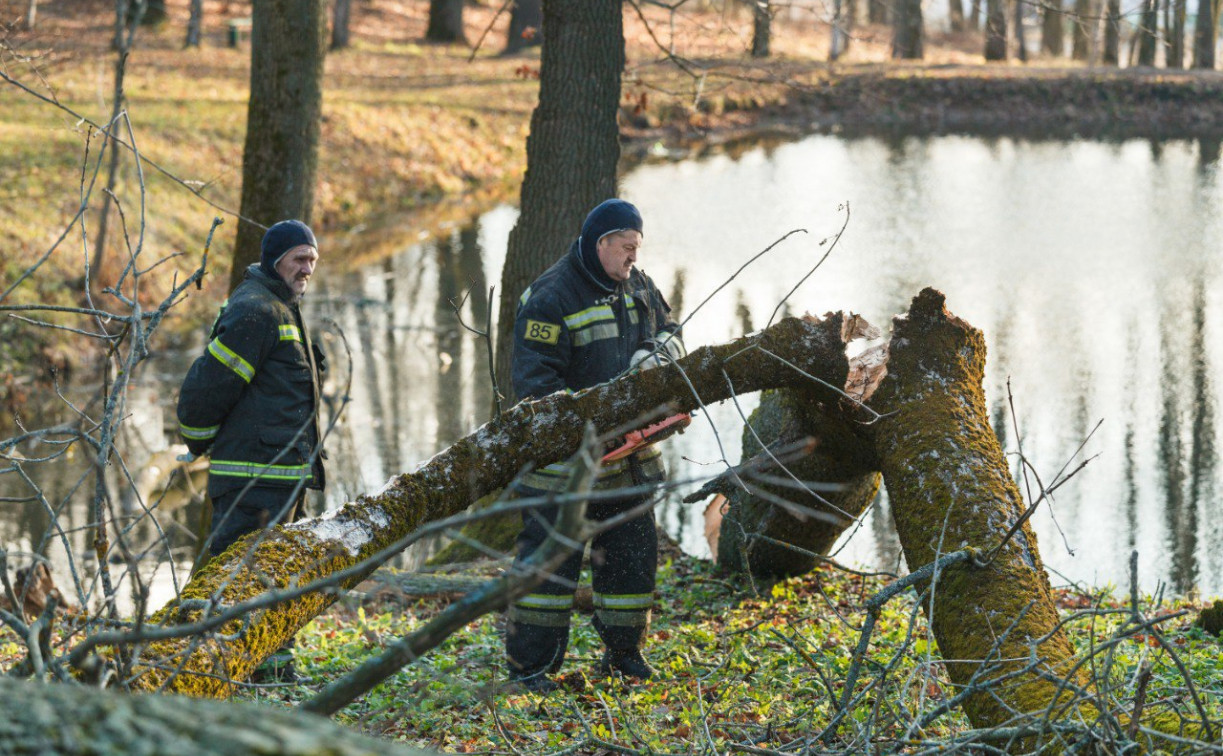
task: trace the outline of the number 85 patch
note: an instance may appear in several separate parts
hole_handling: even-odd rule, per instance
[[[558,341],[561,331],[561,326],[558,324],[554,324],[533,320],[527,320],[524,339],[539,342],[550,345],[556,345]]]

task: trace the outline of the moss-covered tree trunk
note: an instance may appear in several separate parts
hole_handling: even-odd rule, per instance
[[[205,702],[170,696],[126,695],[91,687],[64,684],[54,685],[18,681],[0,676],[0,738],[0,752],[8,756],[94,756],[102,754],[173,754],[177,756],[233,756],[237,754],[276,754],[280,756],[420,756],[436,753],[367,737],[320,717],[264,705]]]
[[[398,542],[422,524],[464,511],[474,500],[507,484],[528,465],[541,466],[569,456],[578,448],[587,421],[604,430],[619,427],[666,403],[683,412],[698,407],[688,382],[706,403],[762,389],[809,387],[813,382],[785,362],[835,386],[843,384],[846,371],[841,315],[821,321],[789,318],[758,334],[725,345],[699,348],[679,362],[685,374],[670,366],[647,371],[573,395],[556,394],[538,401],[521,403],[432,458],[415,472],[394,477],[379,492],[359,498],[333,514],[246,536],[196,575],[177,598],[150,619],[152,627],[197,624],[209,605],[225,610],[269,592],[335,576],[341,569],[354,568],[336,583],[340,591],[357,583],[374,569],[374,564],[357,565]],[[156,641],[144,647],[133,687],[146,690],[163,689],[203,696],[229,695],[233,679],[245,679],[254,667],[334,601],[339,591],[311,592],[247,615],[247,625],[236,620],[208,639],[192,638]]]
[[[768,580],[803,574],[815,567],[816,555],[827,554],[845,529],[866,509],[878,491],[880,479],[872,445],[849,421],[819,412],[817,404],[800,391],[766,391],[743,434],[743,459],[770,461],[759,441],[764,441],[772,450],[795,449],[808,441],[814,448],[786,466],[789,474],[768,464],[759,476],[748,470],[739,475],[750,491],[730,477],[724,490],[730,506],[723,520],[718,541],[718,564],[725,569]]]
[[[914,568],[934,562],[941,553],[971,547],[985,554],[1004,542],[1007,532],[1024,513],[1024,504],[989,421],[982,385],[985,362],[983,334],[945,310],[943,294],[928,288],[915,298],[907,316],[897,318],[890,343],[886,375],[870,403],[875,410],[891,414],[876,425],[877,450],[896,526],[908,565]],[[1086,675],[1068,672],[1073,649],[1058,625],[1057,609],[1032,529],[1025,523],[985,567],[962,563],[944,571],[925,606],[942,656],[948,660],[947,671],[956,686],[968,684],[981,665],[974,660],[995,659],[996,669],[984,679],[995,679],[1028,666],[1033,642],[1042,666],[966,700],[965,711],[977,728],[1001,726],[1016,713],[1046,710],[1054,701],[1059,684],[1041,675],[1069,676],[1072,686],[1087,687]]]

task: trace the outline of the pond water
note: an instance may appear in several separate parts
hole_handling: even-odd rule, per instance
[[[814,136],[795,142],[637,168],[623,179],[621,194],[641,207],[647,228],[639,265],[652,276],[684,319],[689,346],[722,341],[764,326],[780,304],[784,313],[852,311],[885,328],[923,286],[945,291],[949,309],[985,332],[989,353],[986,386],[994,424],[1008,453],[1021,449],[1045,481],[1089,456],[1093,461],[1037,512],[1034,522],[1054,582],[1128,585],[1128,555],[1136,549],[1144,589],[1223,594],[1223,481],[1216,461],[1223,327],[1220,251],[1223,246],[1223,181],[1218,142],[1041,142],[953,137],[879,139]],[[484,343],[458,324],[483,325],[488,283],[497,283],[515,209],[501,206],[444,239],[422,242],[370,266],[342,273],[322,267],[307,301],[309,315],[334,358],[333,381],[344,373],[340,330],[352,351],[351,399],[329,445],[329,506],[381,486],[390,475],[412,468],[486,419],[491,400]],[[729,403],[713,407],[664,450],[673,478],[698,481],[739,460],[741,411]],[[156,452],[173,420],[173,390],[194,353],[163,355],[150,368],[134,398],[146,448]],[[899,549],[884,496],[839,547],[839,560],[867,567],[896,567]],[[679,503],[694,482],[681,486],[660,509],[659,518],[687,551],[706,556],[701,506]],[[37,545],[39,503],[25,503],[22,523],[0,522],[5,542]],[[751,257],[794,229],[801,229],[736,277],[694,314],[693,310]],[[190,530],[194,511],[184,507],[171,517],[170,530]],[[844,226],[826,262],[782,305],[783,298],[827,252]],[[743,397],[741,410],[750,412],[755,398]]]

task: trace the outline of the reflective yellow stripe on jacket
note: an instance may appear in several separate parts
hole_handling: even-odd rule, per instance
[[[212,340],[208,346],[208,353],[232,370],[248,383],[252,380],[255,374],[255,370],[247,361],[224,345],[219,337]]]

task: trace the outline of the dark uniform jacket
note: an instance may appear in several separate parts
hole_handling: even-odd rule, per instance
[[[324,369],[322,355],[311,343],[289,286],[252,264],[243,281],[224,304],[212,328],[207,350],[191,367],[181,388],[177,411],[182,437],[193,454],[212,453],[208,492],[213,498],[251,483],[258,486],[291,487],[303,482],[310,488],[323,488],[324,476],[318,445],[318,378]]]
[[[660,335],[677,332],[678,326],[669,316],[670,308],[649,277],[634,267],[628,280],[610,288],[586,267],[576,240],[566,255],[544,273],[521,296],[514,330],[513,387],[520,399],[536,399],[561,390],[578,391],[615,378],[628,368],[633,353]],[[555,463],[528,475],[524,482],[530,489],[559,490],[568,476],[568,467]],[[604,466],[597,487],[614,488],[634,484],[623,479],[628,467],[625,460]],[[650,448],[638,456],[650,478],[661,478],[662,470],[658,449]]]

